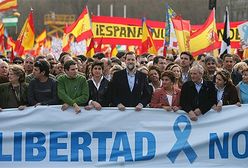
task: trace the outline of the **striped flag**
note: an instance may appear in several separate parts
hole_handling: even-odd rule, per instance
[[[4,1],[0,2],[0,12],[2,12],[12,9],[16,9],[18,5],[17,4],[17,0],[2,0]]]
[[[144,17],[142,20],[142,49],[141,53],[146,53],[157,54],[157,51],[153,40],[151,31],[147,25],[146,23],[146,19]]]
[[[90,17],[87,6],[86,6],[83,11],[80,15],[79,17],[76,21],[66,28],[66,34],[70,34],[70,33],[74,35],[76,39],[77,42],[79,42],[86,39],[91,38],[93,35],[93,33],[91,28],[91,24]]]
[[[95,53],[95,47],[94,49],[95,43],[93,36],[90,41],[90,43],[88,47],[87,46],[86,56],[89,57],[93,57],[93,56]]]
[[[28,16],[28,17],[25,22],[20,33],[16,42],[16,48],[15,48],[19,56],[21,56],[23,55],[25,51],[30,50],[33,48],[35,39],[35,34],[33,18],[32,9],[31,11]]]
[[[231,52],[230,37],[230,27],[229,16],[228,7],[226,7],[226,11],[224,21],[224,31],[222,36],[222,40],[220,54],[221,58],[224,54],[228,53],[229,55]]]
[[[168,47],[175,49],[177,49],[178,48],[177,43],[177,39],[173,24],[172,23],[172,18],[175,18],[177,15],[176,14],[171,7],[167,4],[166,5],[166,18],[165,33],[164,46],[163,55],[166,56],[166,51]]]

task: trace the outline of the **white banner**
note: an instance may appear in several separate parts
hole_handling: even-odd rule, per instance
[[[81,114],[75,114],[72,109],[65,111],[61,111],[59,106],[50,106],[30,107],[22,111],[11,109],[5,110],[0,113],[0,167],[23,168],[35,167],[50,168],[57,168],[66,167],[70,168],[99,167],[130,167],[167,168],[180,167],[182,168],[191,167],[197,168],[202,167],[219,167],[228,168],[247,167],[248,147],[248,105],[241,105],[243,107],[231,106],[224,107],[223,112],[217,112],[211,111],[203,116],[200,116],[198,121],[194,122],[190,121],[185,113],[181,112],[179,113],[167,112],[161,109],[144,109],[140,112],[135,112],[131,107],[124,112],[120,112],[114,108],[106,108],[100,111],[88,111],[82,110]]]

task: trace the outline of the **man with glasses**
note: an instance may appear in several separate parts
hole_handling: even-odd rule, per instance
[[[13,64],[18,64],[22,66],[24,62],[24,60],[20,57],[15,57],[13,60]]]
[[[147,57],[141,55],[138,59],[140,65],[143,66],[147,66],[148,61],[147,58]]]

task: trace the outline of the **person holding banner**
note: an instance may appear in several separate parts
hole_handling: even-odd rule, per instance
[[[225,70],[221,70],[216,73],[215,81],[215,85],[217,92],[217,104],[213,106],[213,109],[218,112],[222,110],[222,106],[225,105],[231,105],[236,104],[237,106],[241,106],[236,88],[233,84],[231,80],[231,76],[229,72]]]
[[[179,88],[173,86],[176,81],[176,78],[174,74],[171,70],[165,70],[167,71],[163,72],[161,77],[162,79],[162,87],[156,90],[155,91],[152,96],[150,107],[155,108],[162,108],[166,110],[167,111],[173,111],[175,112],[179,110],[180,108],[180,102],[179,104],[180,99],[180,95],[181,91]]]
[[[124,111],[126,106],[127,107],[135,107],[135,110],[138,111],[142,110],[142,108],[147,106],[147,105],[150,101],[151,97],[151,93],[148,86],[148,81],[146,75],[136,70],[136,54],[133,52],[127,52],[125,55],[126,69],[119,71],[114,73],[112,81],[111,88],[112,103],[113,105],[118,107],[119,110]]]
[[[65,74],[62,75],[58,77],[58,96],[63,103],[62,108],[61,108],[63,111],[69,108],[69,106],[73,106],[75,112],[77,113],[81,112],[81,110],[79,106],[85,105],[87,103],[89,96],[89,91],[88,84],[84,76],[80,75],[78,72],[77,63],[73,60],[69,60],[64,63],[64,66]]]
[[[248,68],[247,68],[243,70],[242,73],[242,81],[236,86],[240,100],[242,104],[248,104]]]
[[[217,95],[214,83],[211,81],[207,81],[203,79],[204,69],[201,65],[197,64],[195,64],[190,70],[190,72],[191,80],[183,84],[181,92],[180,103],[182,110],[186,111],[188,114],[191,120],[196,121],[201,114],[204,114],[210,110],[213,106],[217,104]]]
[[[103,62],[98,61],[94,61],[91,69],[92,77],[89,81],[88,79],[89,91],[89,101],[87,106],[85,106],[86,111],[87,110],[92,110],[90,109],[94,108],[97,110],[101,110],[102,106],[104,107],[108,107],[110,103],[110,97],[108,93],[108,87],[109,81],[103,76],[104,64]]]
[[[28,85],[25,82],[25,72],[22,66],[18,65],[11,65],[9,70],[9,74],[8,77],[9,81],[8,83],[4,83],[0,85],[0,111],[2,110],[1,108],[18,108],[19,110],[23,110],[28,103],[27,100]]]
[[[59,103],[57,95],[57,81],[49,76],[50,70],[50,66],[48,61],[45,60],[35,61],[33,72],[34,79],[31,80],[28,89],[28,99],[29,105],[35,106],[42,105],[55,105]]]

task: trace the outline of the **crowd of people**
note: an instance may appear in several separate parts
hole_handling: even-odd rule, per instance
[[[7,58],[1,56],[0,63],[0,111],[6,108],[17,108],[22,111],[26,106],[53,105],[62,104],[61,110],[66,110],[71,106],[77,114],[81,112],[82,106],[87,110],[95,109],[100,111],[102,107],[118,107],[119,110],[124,111],[126,107],[135,107],[135,111],[141,111],[143,107],[158,108],[162,108],[166,111],[173,112],[180,110],[187,112],[191,120],[196,121],[200,115],[203,115],[211,109],[220,112],[225,105],[236,105],[237,109],[242,104],[248,103],[248,66],[246,60],[241,60],[237,55],[231,54],[226,54],[219,58],[203,54],[199,55],[196,59],[188,52],[183,52],[179,55],[158,56],[147,53],[138,56],[133,52],[120,52],[114,57],[107,59],[103,53],[96,53],[92,58],[88,58],[82,55],[72,57],[70,53],[62,52],[58,60],[51,54],[36,57],[28,56],[24,59],[20,57],[15,57],[11,63]]]

